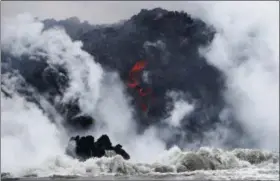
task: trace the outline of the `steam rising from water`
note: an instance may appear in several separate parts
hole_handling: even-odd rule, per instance
[[[201,51],[208,61],[224,72],[227,77],[227,89],[224,96],[228,102],[228,112],[234,114],[246,129],[259,142],[259,148],[279,150],[279,54],[279,27],[278,6],[273,3],[266,5],[259,3],[251,3],[239,5],[221,2],[212,4],[206,9],[207,3],[193,4],[193,7],[203,7],[201,12],[190,10],[193,15],[202,18],[207,22],[214,25],[218,32],[211,46]],[[49,64],[66,64],[71,80],[69,89],[64,93],[63,100],[68,100],[78,96],[82,98],[79,103],[83,111],[95,117],[98,125],[96,129],[88,131],[95,136],[106,133],[112,138],[112,142],[120,142],[132,156],[133,161],[150,162],[155,161],[156,157],[165,150],[165,144],[157,138],[157,134],[172,134],[167,132],[162,133],[157,127],[151,127],[141,136],[136,135],[133,111],[129,104],[129,99],[125,94],[123,85],[115,74],[106,72],[95,62],[93,57],[81,50],[82,42],[72,42],[62,29],[54,29],[42,32],[43,25],[28,15],[19,15],[16,19],[12,19],[2,22],[1,31],[1,44],[2,50],[10,52],[18,56],[25,54],[32,56],[46,56]],[[7,171],[17,173],[26,168],[40,167],[46,160],[50,160],[59,155],[74,165],[75,161],[65,157],[63,153],[67,140],[67,133],[58,126],[60,122],[53,124],[33,103],[28,103],[20,96],[15,93],[12,99],[7,99],[1,93],[1,143],[2,173]],[[175,110],[171,113],[170,126],[180,126],[180,119],[190,111],[193,105],[180,101],[175,103]],[[230,131],[220,126],[215,131],[204,134],[212,139],[206,141],[209,145],[220,146],[218,134],[232,136]],[[247,11],[250,4],[250,12]]]
[[[51,124],[47,117],[41,111],[38,107],[25,101],[22,97],[16,95],[11,99],[7,99],[1,95],[1,107],[2,111],[1,114],[2,118],[1,133],[1,145],[2,143],[1,156],[2,172],[9,171],[19,171],[23,168],[33,166],[39,167],[41,163],[50,157],[54,155],[58,154],[62,152],[63,148],[61,144],[58,139],[60,135],[59,131],[55,125]]]
[[[14,20],[5,21],[1,34],[3,38],[2,44],[3,50],[11,53],[16,56],[29,55],[41,61],[38,57],[43,55],[51,65],[56,64],[65,64],[70,75],[70,86],[64,94],[62,101],[73,99],[79,97],[79,103],[82,110],[86,113],[96,118],[97,124],[97,129],[87,132],[96,136],[106,133],[111,137],[113,142],[118,142],[124,145],[134,158],[138,160],[149,160],[164,149],[164,145],[161,141],[157,144],[157,139],[151,128],[144,136],[136,136],[135,126],[132,115],[132,111],[126,98],[123,85],[115,74],[108,73],[106,77],[100,66],[94,62],[93,57],[81,50],[81,42],[72,42],[63,30],[59,29],[54,29],[42,32],[43,25],[28,14],[20,15]],[[35,149],[35,154],[48,156],[60,154],[68,141],[66,133],[60,137],[54,136],[55,131],[63,131],[58,129],[34,104],[28,103],[22,98],[14,92],[13,100],[7,99],[1,95],[2,115],[2,133],[1,137],[2,143],[2,157],[6,156],[3,163],[3,171],[9,171],[31,166],[40,165],[44,159],[40,157],[41,160],[30,162],[26,161],[33,158],[33,153],[23,157],[16,151],[23,150],[28,150],[31,144]],[[42,146],[43,142],[40,138],[46,138],[50,139],[47,146],[52,153],[46,153]],[[27,128],[25,132],[26,136],[22,137],[20,132],[16,129],[20,124]],[[11,149],[12,143],[19,141],[22,148],[17,150]],[[148,158],[146,152],[151,146],[155,146],[154,153],[150,153]],[[8,75],[2,80],[9,84],[13,84]],[[10,106],[9,101],[20,102],[16,107]],[[19,158],[14,160],[14,155],[18,155]],[[61,138],[62,144],[57,143]],[[28,104],[32,108],[25,108]],[[45,130],[37,132],[39,128]],[[12,125],[15,125],[15,129],[12,129]],[[23,118],[30,119],[28,122]],[[30,144],[25,143],[31,140]],[[5,131],[9,128],[10,132]],[[57,125],[62,124],[59,121]],[[12,166],[18,165],[17,168]],[[53,150],[58,150],[59,148],[60,152]]]
[[[224,72],[227,77],[227,88],[225,96],[234,114],[250,134],[256,139],[259,144],[259,148],[279,150],[279,40],[279,7],[276,2],[271,2],[267,3],[261,2],[243,2],[239,4],[233,3],[218,3],[213,6],[209,13],[210,14],[209,21],[213,23],[218,31],[212,44],[206,53],[207,60]]]

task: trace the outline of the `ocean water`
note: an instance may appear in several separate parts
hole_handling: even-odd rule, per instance
[[[205,147],[201,148],[196,151],[181,151],[178,147],[174,147],[160,155],[158,160],[150,164],[123,160],[119,155],[101,158],[95,158],[82,162],[75,160],[64,155],[57,156],[49,160],[40,167],[29,168],[20,170],[14,177],[21,177],[21,179],[52,179],[56,178],[63,179],[76,179],[87,180],[85,179],[108,180],[114,179],[121,180],[156,179],[164,180],[181,179],[197,180],[202,179],[218,180],[216,179],[235,180],[279,180],[279,153],[275,153],[267,151],[244,149],[225,150],[214,148],[209,148]],[[2,178],[9,178],[9,174],[8,174]]]

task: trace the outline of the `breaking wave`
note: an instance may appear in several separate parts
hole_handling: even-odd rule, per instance
[[[193,175],[203,170],[213,171],[216,170],[233,170],[251,168],[253,165],[261,171],[267,169],[274,173],[274,176],[278,174],[277,169],[279,169],[278,165],[279,161],[279,156],[277,153],[267,152],[263,152],[259,150],[241,149],[227,150],[229,151],[215,148],[203,147],[196,151],[182,151],[179,147],[174,147],[169,150],[161,154],[155,162],[150,164],[147,163],[133,162],[123,160],[121,156],[107,157],[96,159],[89,159],[84,162],[80,162],[64,155],[53,157],[49,157],[43,164],[43,166],[36,168],[27,168],[23,169],[13,176],[26,177],[66,177],[64,178],[107,176],[131,176],[129,175],[158,177],[163,176],[184,176]],[[5,176],[8,177],[9,173]]]

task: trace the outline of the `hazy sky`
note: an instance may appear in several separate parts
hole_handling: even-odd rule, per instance
[[[83,20],[87,20],[92,23],[110,23],[115,22],[119,20],[128,18],[134,14],[138,12],[143,8],[147,8],[149,9],[159,7],[167,8],[170,10],[181,10],[188,9],[197,10],[198,7],[196,2],[189,2],[179,1],[175,2],[167,1],[58,1],[60,2],[54,1],[5,1],[1,3],[1,13],[2,17],[14,16],[20,13],[28,12],[37,17],[42,18],[47,18],[64,19],[68,17],[76,16]]]

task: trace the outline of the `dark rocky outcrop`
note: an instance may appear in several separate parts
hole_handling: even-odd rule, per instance
[[[112,144],[108,136],[109,135],[104,134],[99,137],[95,143],[94,138],[94,137],[90,135],[80,137],[79,135],[70,138],[70,141],[75,141],[75,146],[74,151],[75,149],[75,155],[68,154],[72,156],[77,157],[80,159],[85,160],[94,157],[102,158],[101,157],[105,156],[106,151],[111,150],[115,152],[117,154],[122,156],[122,157],[127,160],[131,158],[130,157],[128,153],[124,150],[123,150],[121,145],[117,144],[116,146],[112,146]]]

